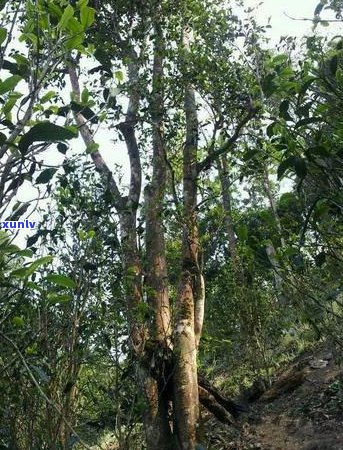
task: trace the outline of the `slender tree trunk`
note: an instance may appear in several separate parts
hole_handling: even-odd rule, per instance
[[[231,259],[234,261],[237,257],[237,243],[234,231],[232,216],[231,184],[230,180],[230,176],[227,158],[226,153],[217,159],[217,164],[220,182],[221,183],[222,195],[224,214],[225,225],[228,242],[228,246],[230,254]]]
[[[266,252],[270,263],[273,269],[274,281],[275,287],[277,291],[278,298],[281,304],[287,303],[287,299],[283,292],[284,283],[280,272],[281,272],[280,262],[277,259],[276,251],[274,246],[271,241],[266,247]],[[283,232],[279,215],[277,209],[274,195],[270,181],[269,176],[268,169],[266,165],[264,165],[263,170],[263,179],[262,181],[265,192],[269,201],[269,203],[275,222],[278,231],[281,247],[281,248],[285,248],[285,241],[283,236]]]
[[[196,208],[197,202],[197,158],[198,136],[198,124],[195,92],[191,84],[187,82],[185,88],[184,106],[186,121],[186,140],[183,151],[183,212],[182,269],[177,298],[176,311],[175,338],[175,355],[176,361],[174,378],[175,424],[180,450],[194,450],[196,434],[196,428],[199,415],[199,403],[196,359],[197,353],[197,343],[200,337],[203,313],[197,311],[197,300],[202,303],[201,308],[203,309],[204,297],[203,281],[199,262],[200,250],[198,233]],[[187,71],[187,56],[192,38],[192,31],[186,26],[183,33],[183,49],[185,53],[185,63]],[[201,320],[195,325],[195,319]]]
[[[165,193],[167,169],[163,136],[163,111],[164,107],[163,90],[163,77],[164,37],[160,22],[160,8],[158,8],[155,19],[155,44],[153,70],[153,89],[150,107],[152,123],[153,167],[152,181],[145,189],[146,233],[146,286],[148,303],[153,312],[153,326],[150,332],[150,339],[153,353],[151,358],[146,353],[147,361],[151,368],[151,373],[141,373],[144,384],[144,390],[148,408],[145,414],[145,427],[148,450],[170,450],[174,449],[172,433],[168,417],[169,402],[166,383],[170,374],[164,372],[163,358],[171,355],[171,323],[168,290],[167,267],[165,249],[165,239],[163,227],[163,204]]]
[[[281,244],[281,247],[285,247],[285,242],[283,236],[283,232],[279,215],[277,211],[277,209],[274,195],[270,181],[269,176],[268,169],[265,165],[264,167],[263,180],[263,186],[268,199],[278,231]]]

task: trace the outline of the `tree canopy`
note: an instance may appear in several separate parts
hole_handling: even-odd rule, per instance
[[[13,450],[105,448],[163,450],[192,450],[206,445],[203,411],[207,410],[219,421],[233,428],[245,406],[229,398],[260,380],[268,386],[279,366],[316,342],[325,340],[338,355],[342,349],[342,301],[343,36],[327,37],[331,22],[321,18],[325,11],[334,12],[335,21],[342,21],[341,1],[321,1],[313,12],[313,33],[301,41],[284,35],[276,48],[271,48],[266,37],[267,27],[256,22],[256,9],[244,7],[244,2],[201,0],[159,1],[15,0],[0,2],[0,212],[1,218],[0,243],[0,391],[0,448]],[[9,225],[30,219],[38,225],[30,235]]]

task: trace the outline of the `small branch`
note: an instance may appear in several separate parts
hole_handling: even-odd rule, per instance
[[[321,200],[321,198],[317,198],[313,203],[310,208],[306,215],[303,227],[302,228],[301,233],[299,239],[299,245],[298,243],[299,248],[303,246],[305,241],[305,234],[307,230],[310,219],[313,212],[319,200]]]
[[[201,171],[209,169],[214,161],[220,156],[225,153],[228,152],[232,145],[237,141],[240,136],[240,132],[249,121],[254,117],[256,111],[255,109],[248,112],[248,113],[237,126],[234,133],[218,150],[214,151],[197,164],[197,170],[199,174]]]
[[[285,12],[284,11],[284,15],[290,19],[296,21],[310,21],[314,23],[315,24],[323,22],[331,22],[329,23],[338,22],[343,22],[343,19],[330,19],[326,20],[324,19],[320,19],[316,17],[311,19],[312,18],[296,18],[289,15]]]
[[[62,419],[71,432],[77,437],[80,444],[87,450],[92,450],[80,437],[73,427],[65,418],[63,414],[60,410],[55,404],[45,393],[42,389],[32,372],[27,363],[23,355],[17,345],[9,338],[4,334],[0,331],[0,336],[12,346],[19,357],[21,359],[22,363],[35,387],[36,387],[40,394],[48,404],[52,406]]]

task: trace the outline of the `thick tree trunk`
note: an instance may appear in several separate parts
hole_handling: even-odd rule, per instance
[[[164,109],[163,86],[163,59],[165,50],[163,33],[160,24],[156,18],[155,33],[155,50],[153,70],[153,84],[152,101],[150,106],[152,123],[153,165],[152,181],[145,189],[146,231],[146,285],[148,289],[147,298],[154,311],[154,322],[153,339],[170,347],[171,329],[171,322],[168,291],[167,266],[165,250],[165,239],[163,227],[163,205],[165,194],[167,169],[163,133],[163,115]]]

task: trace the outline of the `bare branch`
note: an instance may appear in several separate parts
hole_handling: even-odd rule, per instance
[[[218,150],[214,151],[197,164],[198,173],[202,172],[201,171],[209,169],[214,161],[220,156],[229,151],[233,144],[235,144],[240,136],[241,131],[244,127],[254,116],[256,112],[256,109],[249,111],[248,113],[241,121],[237,126],[233,134]]]

